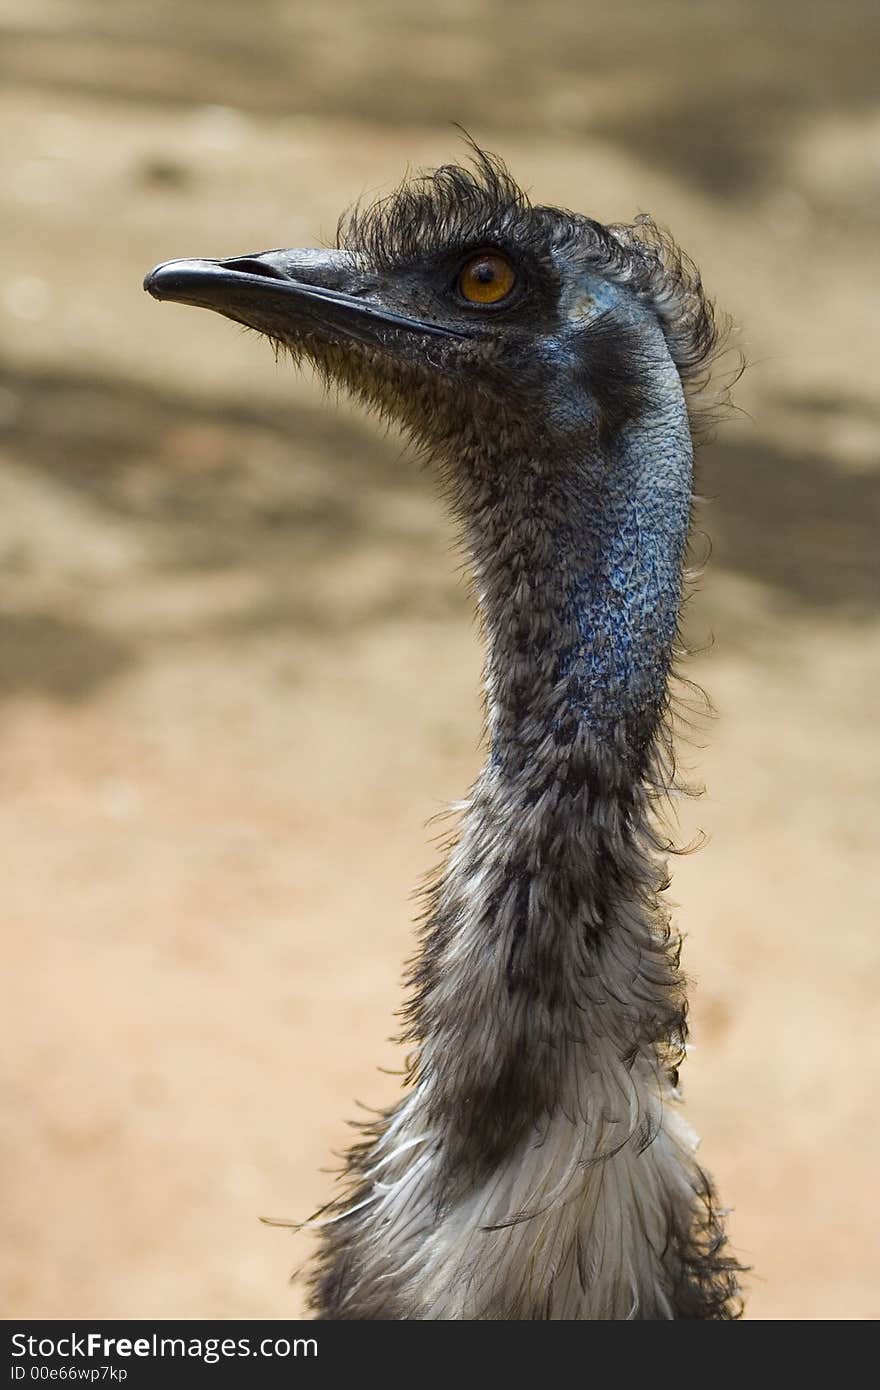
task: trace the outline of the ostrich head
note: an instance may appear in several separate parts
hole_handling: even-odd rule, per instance
[[[695,268],[649,219],[610,227],[568,211],[532,205],[499,160],[475,149],[471,167],[446,166],[406,184],[391,196],[342,220],[336,249],[271,251],[222,261],[176,260],[157,266],[144,283],[154,297],[210,308],[261,333],[397,422],[445,471],[448,494],[466,532],[491,643],[493,626],[506,643],[489,660],[490,711],[511,717],[492,742],[509,752],[532,742],[528,730],[561,692],[561,720],[571,711],[620,752],[631,773],[641,771],[661,711],[680,598],[679,572],[690,507],[693,410],[687,406],[717,340],[713,316]],[[542,615],[550,614],[553,653],[516,688],[517,655],[511,644],[540,645]],[[526,573],[531,588],[521,612],[515,612],[515,584]]]
[[[688,384],[698,377],[716,341],[713,317],[695,269],[647,217],[630,226],[607,226],[568,211],[532,205],[499,160],[476,149],[472,168],[446,166],[406,184],[391,196],[340,221],[337,249],[272,251],[220,261],[174,260],[151,270],[144,286],[154,297],[209,308],[266,335],[296,357],[306,356],[325,374],[399,421],[421,445],[442,456],[468,442],[482,450],[497,435],[542,457],[555,446],[606,439],[651,407],[661,407],[669,367]]]

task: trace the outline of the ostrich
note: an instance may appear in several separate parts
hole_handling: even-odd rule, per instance
[[[428,891],[419,952],[409,970],[404,1039],[411,1048],[405,1097],[368,1126],[348,1155],[341,1193],[321,1214],[321,1244],[311,1280],[311,1310],[324,1319],[728,1319],[739,1315],[738,1264],[729,1252],[711,1181],[695,1161],[696,1139],[680,1115],[677,1071],[686,1038],[685,981],[662,893],[667,884],[657,806],[672,789],[669,683],[677,636],[691,504],[695,400],[719,335],[694,265],[644,216],[631,225],[605,225],[565,210],[532,205],[500,160],[474,147],[471,162],[419,175],[390,197],[342,219],[335,250],[279,250],[227,260],[174,260],[150,271],[144,286],[155,298],[208,308],[257,331],[400,426],[436,466],[468,551],[485,644],[486,762],[466,801],[447,862]]]

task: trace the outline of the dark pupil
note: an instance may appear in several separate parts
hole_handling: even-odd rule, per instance
[[[496,269],[492,262],[485,261],[478,264],[473,273],[476,279],[483,283],[491,283],[496,277]]]

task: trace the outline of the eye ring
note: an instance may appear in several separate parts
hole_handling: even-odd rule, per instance
[[[470,257],[459,272],[456,281],[456,291],[465,302],[476,307],[490,307],[508,300],[517,285],[517,274],[509,259],[501,251],[487,250]]]

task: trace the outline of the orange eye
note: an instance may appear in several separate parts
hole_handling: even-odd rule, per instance
[[[468,301],[475,304],[494,304],[508,296],[515,285],[516,275],[511,263],[501,253],[485,252],[470,260],[461,272],[457,284],[459,293]]]

